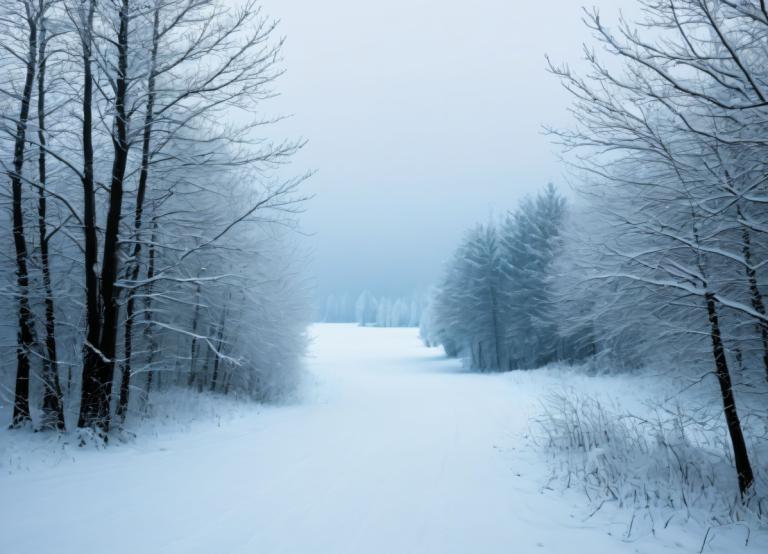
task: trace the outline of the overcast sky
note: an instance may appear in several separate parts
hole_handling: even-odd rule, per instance
[[[581,23],[581,0],[476,0],[468,3],[451,0],[390,0],[381,3],[356,0],[264,0],[267,12],[281,20],[281,33],[287,36],[285,59],[287,73],[278,86],[281,96],[274,105],[294,115],[279,131],[306,137],[310,143],[296,159],[295,167],[317,169],[306,190],[316,195],[303,218],[303,229],[312,234],[313,268],[319,295],[337,291],[356,292],[366,287],[379,294],[400,294],[426,287],[436,279],[466,227],[514,207],[520,198],[551,182],[565,186],[554,148],[542,133],[542,125],[567,123],[567,96],[545,69],[545,52],[556,61],[577,61],[589,33]],[[632,0],[601,0],[602,12],[611,20]]]

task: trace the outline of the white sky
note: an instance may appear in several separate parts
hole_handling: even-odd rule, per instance
[[[296,160],[295,169],[312,168],[318,171],[305,188],[316,195],[303,218],[304,229],[310,233],[319,294],[368,288],[377,293],[398,294],[425,287],[435,280],[466,227],[514,207],[518,199],[551,181],[565,187],[553,146],[542,133],[542,124],[566,124],[568,99],[556,80],[545,72],[545,52],[555,61],[577,61],[589,33],[581,23],[581,0],[476,0],[468,3],[451,0],[389,0],[383,3],[358,0],[264,0],[265,11],[281,20],[281,33],[287,36],[285,51],[287,74],[277,86],[282,95],[272,106],[293,116],[279,131],[308,138],[309,144]],[[599,0],[604,16],[614,21],[621,6],[632,5],[632,0]]]

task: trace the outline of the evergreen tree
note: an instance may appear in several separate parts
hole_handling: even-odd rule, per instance
[[[553,301],[549,282],[556,251],[556,243],[565,213],[565,201],[551,184],[534,199],[526,199],[515,213],[508,215],[502,227],[501,239],[504,279],[504,303],[506,335],[507,358],[511,368],[536,367],[554,360],[557,352],[557,327],[553,318]]]

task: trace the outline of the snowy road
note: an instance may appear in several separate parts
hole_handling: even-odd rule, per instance
[[[375,554],[612,553],[681,551],[677,540],[622,542],[621,529],[596,518],[585,520],[583,498],[543,490],[547,468],[521,438],[539,398],[541,385],[521,384],[503,375],[476,375],[461,372],[458,365],[421,346],[414,330],[384,330],[328,325],[314,328],[317,337],[308,367],[314,376],[306,401],[298,405],[247,411],[222,423],[197,424],[190,432],[137,440],[136,444],[77,454],[76,462],[66,459],[42,469],[18,470],[0,476],[0,552],[4,554],[152,554],[156,553],[185,554]],[[687,551],[699,538],[683,541]]]

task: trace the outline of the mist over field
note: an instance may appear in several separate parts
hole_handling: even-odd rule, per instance
[[[582,5],[572,1],[510,3],[500,0],[483,0],[470,6],[455,2],[397,0],[376,6],[349,0],[335,0],[319,4],[296,0],[267,1],[264,8],[280,18],[280,30],[287,38],[284,50],[287,71],[280,84],[280,97],[270,106],[293,116],[281,126],[289,135],[306,136],[310,141],[295,160],[299,166],[318,170],[306,190],[316,194],[302,220],[303,229],[312,234],[313,272],[320,301],[330,294],[369,290],[376,295],[400,296],[427,289],[436,279],[466,227],[510,210],[524,197],[553,181],[569,193],[557,148],[544,133],[543,125],[564,125],[568,120],[568,94],[547,74],[545,53],[556,59],[577,62],[580,47],[591,35],[581,23]],[[598,2],[612,14],[639,10],[632,0]]]

